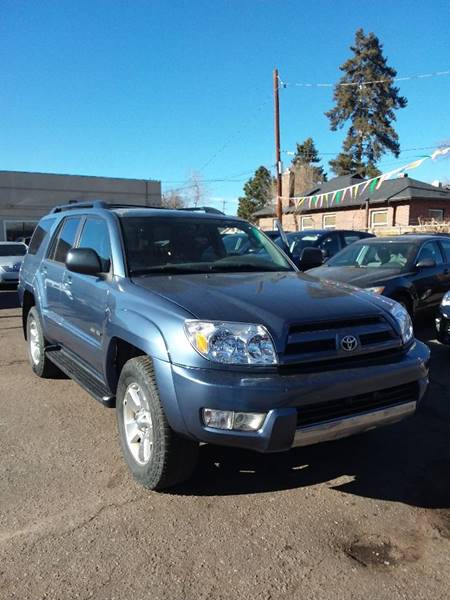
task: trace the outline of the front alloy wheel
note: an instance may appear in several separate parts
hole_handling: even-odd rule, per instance
[[[126,390],[123,401],[123,417],[126,440],[131,453],[133,457],[139,464],[144,465],[149,462],[153,448],[153,424],[148,402],[142,389],[137,383],[131,383]]]
[[[198,444],[194,441],[181,437],[170,427],[161,402],[151,359],[145,355],[128,360],[122,369],[119,379],[116,396],[116,408],[119,436],[124,458],[135,479],[149,489],[164,489],[175,485],[189,478],[195,467],[198,453]]]

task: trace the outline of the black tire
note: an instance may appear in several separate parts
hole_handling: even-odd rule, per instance
[[[28,357],[32,370],[38,377],[45,378],[53,378],[60,375],[59,369],[49,360],[45,354],[45,348],[46,344],[38,312],[35,307],[32,307],[28,313],[27,318],[26,332],[27,334],[27,349]],[[31,347],[33,338],[40,348],[38,359],[33,353]],[[35,337],[33,337],[32,332],[35,332]]]
[[[173,431],[169,425],[160,401],[153,368],[151,360],[145,356],[130,359],[124,366],[119,379],[116,397],[116,413],[120,442],[125,460],[133,476],[137,481],[148,489],[159,490],[171,487],[188,479],[194,470],[197,463],[198,453],[198,443],[181,437]],[[139,391],[140,398],[144,400],[146,409],[150,416],[152,439],[147,462],[139,462],[139,456],[136,456],[136,446],[140,446],[142,438],[132,444],[127,439],[125,419],[134,410],[131,406],[130,389]],[[139,411],[136,411],[133,418],[137,418]],[[142,435],[138,431],[137,436]]]

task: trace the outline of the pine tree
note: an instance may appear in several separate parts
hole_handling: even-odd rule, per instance
[[[382,44],[374,33],[365,34],[363,29],[357,29],[355,36],[355,43],[351,48],[353,55],[339,68],[344,74],[336,86],[334,92],[335,107],[325,114],[329,118],[331,129],[335,131],[343,127],[347,121],[351,123],[340,154],[328,164],[338,176],[355,172],[362,176],[370,177],[379,174],[376,163],[387,150],[398,157],[400,150],[398,136],[392,124],[396,119],[394,111],[407,105],[407,99],[399,94],[399,90],[393,83],[397,74],[396,70],[387,65],[387,61],[383,54]],[[376,81],[376,83],[364,85],[369,81]]]
[[[320,159],[313,140],[310,136],[301,144],[297,143],[296,153],[292,161],[291,169],[294,173],[295,177],[294,182],[294,195],[299,195],[307,192],[314,186],[327,180],[326,173],[320,165]]]
[[[251,221],[254,220],[253,215],[256,211],[270,204],[272,198],[273,188],[273,182],[271,174],[266,167],[260,166],[255,172],[254,176],[247,181],[244,186],[244,196],[239,198],[239,204],[237,212],[238,216]]]

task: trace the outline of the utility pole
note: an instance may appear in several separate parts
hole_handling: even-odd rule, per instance
[[[279,107],[279,83],[278,70],[276,67],[273,72],[274,103],[274,122],[275,144],[276,174],[276,191],[277,195],[276,212],[277,218],[282,224],[282,178],[281,167],[280,144],[280,130]]]

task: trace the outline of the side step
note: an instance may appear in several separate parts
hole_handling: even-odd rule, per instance
[[[45,351],[47,357],[65,374],[76,382],[96,400],[109,407],[114,406],[115,397],[107,387],[79,363],[66,352],[58,347],[53,346],[49,346]]]

